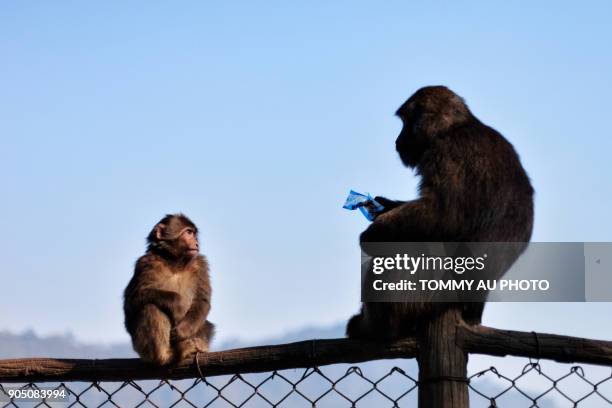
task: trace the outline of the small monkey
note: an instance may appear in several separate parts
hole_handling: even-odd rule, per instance
[[[205,257],[199,253],[198,229],[192,221],[183,214],[167,215],[156,224],[147,237],[148,247],[146,253],[136,261],[134,274],[124,292],[125,327],[131,336],[134,349],[144,361],[161,365],[176,363],[198,352],[206,352],[214,333],[214,325],[206,319],[210,310],[211,292],[208,263]]]

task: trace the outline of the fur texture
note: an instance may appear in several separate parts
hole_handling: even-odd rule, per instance
[[[360,236],[360,242],[512,242],[525,243],[530,240],[533,224],[533,188],[514,148],[500,133],[479,121],[470,111],[462,98],[444,86],[421,88],[398,109],[397,114],[403,122],[403,128],[396,141],[396,150],[405,165],[415,169],[420,177],[419,198],[405,202],[376,197],[386,208]],[[351,318],[347,326],[348,337],[390,340],[413,334],[419,324],[441,310],[450,307],[462,307],[465,321],[472,324],[480,324],[484,303],[453,304],[408,302],[404,303],[363,303],[361,312]],[[516,251],[508,251],[499,257],[498,265],[488,269],[494,278],[501,277],[527,246],[518,244]]]
[[[164,365],[182,360],[198,351],[205,352],[214,333],[214,325],[206,320],[210,310],[211,292],[208,263],[203,255],[188,256],[179,241],[180,234],[187,228],[192,228],[195,234],[198,230],[188,218],[181,214],[167,216],[156,225],[148,236],[148,250],[136,263],[134,274],[124,293],[125,327],[131,336],[134,349],[143,360],[160,365]]]

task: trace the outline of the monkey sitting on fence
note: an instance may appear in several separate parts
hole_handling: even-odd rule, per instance
[[[508,242],[517,244],[497,257],[498,267],[489,267],[490,279],[500,278],[523,251],[532,234],[534,189],[514,147],[498,132],[475,117],[460,96],[444,86],[429,86],[419,90],[398,109],[397,114],[404,125],[394,145],[403,164],[416,170],[421,179],[418,198],[411,201],[397,201],[375,196],[375,201],[385,208],[360,236],[360,243],[387,242]],[[416,326],[447,309],[459,307],[463,318],[469,324],[480,324],[486,298],[486,292],[481,301],[461,304],[410,302],[364,302],[361,311],[350,319],[346,329],[348,337],[381,340],[391,340],[412,335]]]
[[[206,352],[214,332],[214,325],[206,319],[210,310],[211,292],[207,259],[199,253],[198,230],[194,223],[183,214],[166,215],[147,236],[148,246],[146,253],[137,260],[133,277],[126,288],[124,294],[125,327],[131,336],[134,349],[144,361],[162,365],[178,362],[198,352]]]

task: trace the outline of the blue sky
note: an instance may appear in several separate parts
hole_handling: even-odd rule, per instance
[[[420,86],[444,83],[463,96],[479,119],[501,131],[517,148],[537,190],[534,241],[610,241],[612,187],[610,181],[612,66],[610,2],[447,2],[245,2],[91,2],[3,2],[0,13],[0,147],[2,292],[0,299],[0,330],[22,331],[29,327],[42,334],[72,331],[78,339],[94,342],[124,341],[128,338],[122,327],[121,294],[150,229],[165,213],[183,211],[200,226],[204,253],[209,257],[214,290],[211,318],[218,326],[220,338],[257,338],[308,325],[327,325],[346,320],[359,306],[359,257],[357,235],[368,223],[361,215],[340,208],[350,188],[405,200],[414,197],[417,179],[398,162],[393,143],[401,125],[392,113]],[[605,304],[492,304],[487,309],[484,323],[511,328],[535,329],[611,338],[612,330],[599,323],[608,316],[612,306]]]

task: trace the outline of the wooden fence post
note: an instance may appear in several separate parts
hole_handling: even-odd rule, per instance
[[[466,378],[467,372],[467,353],[458,345],[457,338],[458,325],[461,321],[461,312],[457,309],[451,309],[444,312],[429,322],[420,334],[418,362],[419,368],[418,408],[469,408],[468,386]]]

